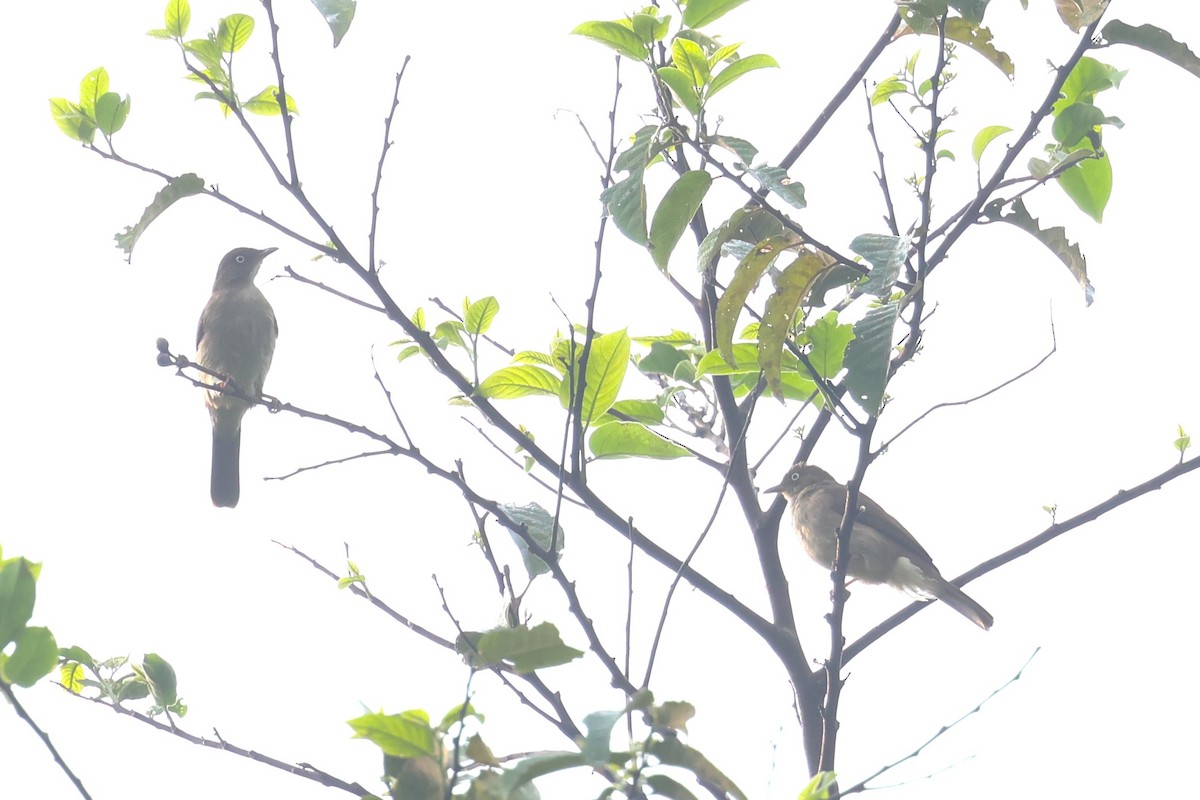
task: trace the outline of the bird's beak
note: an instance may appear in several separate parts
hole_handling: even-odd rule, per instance
[[[764,493],[777,493],[781,492],[783,488],[782,484],[776,486],[761,490],[763,494]]]
[[[263,249],[259,251],[260,257],[264,258],[272,253],[277,251],[279,249],[276,247],[268,247],[270,248]]]

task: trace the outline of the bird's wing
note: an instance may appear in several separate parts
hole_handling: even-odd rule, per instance
[[[932,564],[932,558],[906,528],[874,501],[860,492],[859,497],[860,510],[856,519],[863,524],[872,528],[885,538],[894,542],[906,551],[910,551],[923,557]]]

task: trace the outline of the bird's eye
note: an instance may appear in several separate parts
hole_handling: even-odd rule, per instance
[[[244,263],[245,260],[245,256],[241,255],[237,255],[235,259],[237,263]]]
[[[800,472],[794,472],[790,474],[789,479],[793,481],[794,481],[798,480],[800,476]]]

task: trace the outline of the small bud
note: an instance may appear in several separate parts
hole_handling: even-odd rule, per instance
[[[174,359],[168,352],[159,352],[156,358],[157,364],[161,367],[166,367],[174,364]]]
[[[164,354],[169,352],[169,345],[168,340],[162,337],[158,337],[156,341],[156,348],[159,353],[164,353]]]

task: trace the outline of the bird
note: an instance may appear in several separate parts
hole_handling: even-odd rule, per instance
[[[241,247],[232,250],[223,257],[218,268],[211,295],[200,316],[197,333],[197,363],[217,375],[201,374],[202,383],[235,391],[249,398],[259,398],[272,361],[278,329],[275,313],[266,298],[253,282],[263,260],[278,248],[257,249]],[[213,506],[234,508],[238,504],[240,493],[239,460],[242,418],[253,403],[234,394],[209,389],[205,394],[212,425],[212,455],[210,493]]]
[[[850,554],[846,575],[870,584],[886,584],[919,598],[940,600],[985,630],[993,625],[993,616],[977,602],[941,575],[927,552],[907,529],[867,495],[859,493],[859,505],[849,542]],[[833,569],[837,540],[836,532],[845,511],[847,488],[818,466],[801,463],[793,465],[780,484],[763,491],[780,493],[789,501],[792,523],[808,555],[816,562],[829,569]]]

